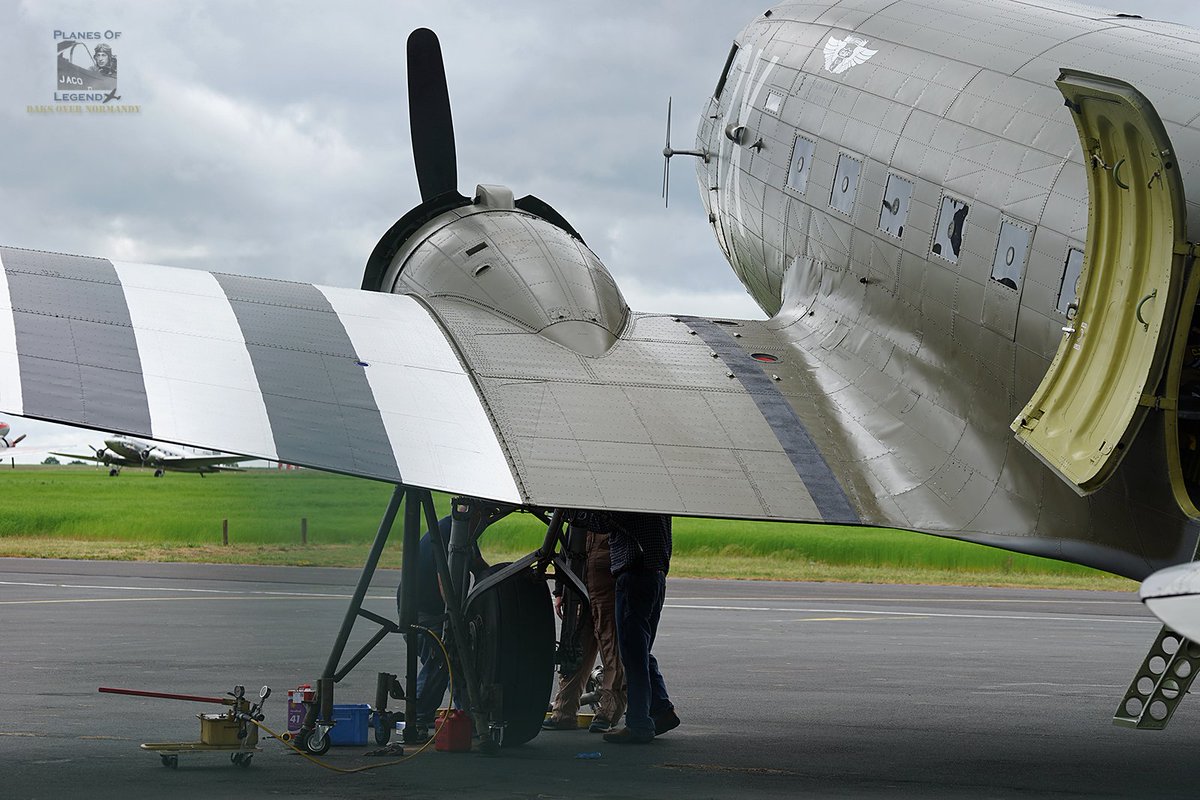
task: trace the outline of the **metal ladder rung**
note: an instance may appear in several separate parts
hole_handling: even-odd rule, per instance
[[[1192,642],[1164,625],[1125,694],[1113,719],[1115,725],[1145,730],[1161,730],[1165,728],[1200,670],[1200,643]]]

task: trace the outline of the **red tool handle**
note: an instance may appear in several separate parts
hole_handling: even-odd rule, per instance
[[[98,692],[103,693],[108,693],[179,700],[230,705],[231,701],[221,698],[169,693],[155,692],[119,688],[99,687]]]

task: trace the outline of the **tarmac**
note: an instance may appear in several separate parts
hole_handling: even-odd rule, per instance
[[[321,770],[268,739],[248,769],[235,768],[225,754],[184,754],[174,771],[138,747],[140,741],[194,741],[200,729],[195,716],[216,706],[96,693],[100,685],[217,696],[240,683],[253,695],[263,683],[275,690],[266,707],[268,726],[285,728],[286,690],[318,677],[345,611],[357,570],[0,559],[0,664],[4,709],[0,733],[0,792],[6,798],[207,798],[231,796],[344,797],[650,798],[811,797],[1195,797],[1200,703],[1185,700],[1167,731],[1145,733],[1112,726],[1111,713],[1160,626],[1129,593],[671,579],[656,651],[683,725],[646,746],[611,746],[587,731],[553,732],[496,756],[426,752],[395,766],[347,776]],[[372,703],[376,671],[403,672],[403,642],[391,636],[336,689],[338,703]],[[380,571],[369,594],[368,608],[394,618],[396,572]],[[325,760],[344,768],[378,763],[367,747],[333,747]],[[360,621],[350,652],[373,631]]]

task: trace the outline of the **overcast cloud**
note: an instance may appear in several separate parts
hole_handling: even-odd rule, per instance
[[[419,201],[409,144],[404,42],[412,28],[430,26],[442,40],[454,116],[461,192],[469,194],[476,183],[499,183],[543,198],[567,218],[612,271],[631,306],[639,310],[761,317],[720,254],[698,198],[693,165],[682,157],[673,164],[671,207],[664,210],[659,193],[667,96],[675,96],[674,145],[692,147],[699,111],[711,93],[733,37],[771,3],[767,0],[648,2],[261,2],[39,2],[0,5],[0,55],[6,79],[0,87],[0,244],[343,286],[358,286],[367,256],[382,232]],[[56,84],[54,31],[121,31],[112,45],[118,60],[121,103],[140,105],[140,114],[32,114],[26,106],[52,103]],[[1200,11],[1190,2],[1127,0],[1112,10],[1200,25]],[[42,423],[10,420],[38,446],[99,441],[99,437]]]

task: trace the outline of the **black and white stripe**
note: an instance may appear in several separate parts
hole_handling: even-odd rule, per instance
[[[435,319],[413,298],[54,254],[0,247],[0,411],[310,466],[333,471],[516,503],[523,502],[510,465],[469,378]]]
[[[146,436],[151,435],[151,423],[134,332],[120,282],[111,261],[5,248],[1,250],[13,312],[15,343],[21,377],[23,405],[43,418]],[[62,291],[63,285],[82,286],[86,291]]]
[[[825,522],[838,523],[860,523],[860,518],[832,471],[793,408],[758,362],[751,358],[722,327],[704,318],[682,317],[682,321],[698,334],[721,359],[750,395],[783,448]]]

